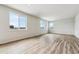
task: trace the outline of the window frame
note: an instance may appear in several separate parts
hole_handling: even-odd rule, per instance
[[[51,28],[55,27],[54,26],[54,25],[53,21],[49,21],[48,23],[48,27]],[[49,25],[52,24],[52,26]]]
[[[22,15],[16,12],[12,11],[10,11],[9,14],[9,28],[12,29],[16,29],[27,30],[27,16],[22,14]],[[17,23],[18,25],[18,27],[15,27],[13,24],[13,28],[11,28],[10,19],[10,13],[15,13],[13,14],[17,15],[18,20],[17,18],[18,22]],[[19,22],[20,18],[21,17],[25,17],[25,28],[20,28],[20,20]]]
[[[40,28],[43,33],[46,29],[46,24],[47,26],[46,21],[46,20],[41,19],[40,21]],[[42,24],[43,26],[42,28],[41,26]]]

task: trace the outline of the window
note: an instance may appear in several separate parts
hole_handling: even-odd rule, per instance
[[[46,21],[44,20],[40,20],[40,25],[41,31],[45,31],[46,27]]]
[[[27,21],[26,16],[21,16],[13,12],[10,12],[9,14],[10,24],[10,28],[13,29],[26,29],[26,25]]]
[[[20,16],[19,19],[19,25],[20,29],[25,29],[26,27],[26,17],[24,16]]]
[[[53,24],[54,25],[52,21],[49,21],[48,25],[49,23],[49,28],[53,28]]]
[[[18,28],[18,16],[14,13],[10,12],[9,16],[10,20],[10,28]]]

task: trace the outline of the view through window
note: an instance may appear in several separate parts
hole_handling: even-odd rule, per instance
[[[10,28],[13,29],[26,29],[27,25],[27,17],[26,16],[22,16],[15,13],[14,12],[10,12],[9,14],[10,24]]]
[[[40,20],[40,25],[41,31],[45,31],[46,27],[46,21],[44,20]]]

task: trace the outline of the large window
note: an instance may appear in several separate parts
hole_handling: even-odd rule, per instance
[[[25,16],[19,15],[13,12],[10,12],[9,14],[10,24],[10,28],[13,29],[26,29],[27,25],[27,17]]]
[[[46,21],[44,20],[40,20],[40,25],[41,31],[45,31],[46,27]]]

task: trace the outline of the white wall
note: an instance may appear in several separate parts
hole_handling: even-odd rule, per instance
[[[42,33],[40,30],[40,18],[29,15],[15,10],[9,8],[4,6],[0,6],[0,44],[5,43],[11,41],[17,40],[25,38],[34,36],[46,33],[48,31],[46,31]],[[9,28],[10,24],[9,26],[9,13],[8,15],[9,11],[14,11],[20,14],[27,15],[28,19],[27,22],[28,20],[27,24],[28,22],[28,26],[27,30],[24,30],[12,29]]]
[[[74,18],[68,18],[66,19],[65,19],[53,21],[54,25],[52,30],[51,28],[51,32],[54,33],[65,34],[69,34],[73,35],[74,33]]]
[[[79,37],[79,13],[75,18],[75,35],[78,39]]]

